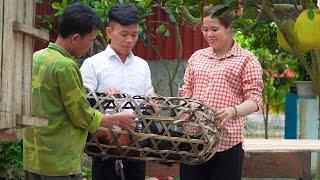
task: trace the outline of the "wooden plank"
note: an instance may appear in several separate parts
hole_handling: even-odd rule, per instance
[[[0,111],[8,112],[12,111],[13,98],[14,94],[13,95],[14,83],[13,73],[14,65],[14,35],[12,29],[12,22],[15,21],[16,15],[17,0],[4,0],[4,23],[3,35],[4,34],[3,38],[3,42],[2,65],[2,80],[1,85],[3,96],[0,106]],[[2,118],[3,126],[1,127],[7,128],[11,128],[16,125],[12,123],[14,120],[14,116],[10,113],[1,113],[5,116]]]
[[[3,13],[4,8],[3,3],[4,5],[3,1],[0,1],[0,17],[3,17],[1,18],[0,19],[0,83],[1,85],[2,77],[2,70],[1,65],[2,67],[1,63],[2,65],[2,50],[3,40],[2,42],[3,38],[3,23],[4,11]],[[2,90],[0,87],[0,102],[2,98]],[[0,126],[1,128],[1,124]]]
[[[16,135],[15,134],[0,132],[0,142],[10,142],[18,140],[17,139]]]
[[[32,126],[43,127],[48,125],[49,121],[48,119],[38,117],[22,115],[17,115],[16,120],[17,118],[17,124],[19,125],[28,126]]]
[[[4,104],[3,97],[3,88],[2,83],[3,85],[2,75],[2,71],[3,53],[3,39],[4,19],[4,1],[0,1],[0,17],[3,17],[1,18],[0,19],[0,111],[1,111]],[[5,127],[4,122],[4,118],[5,118],[0,112],[0,129]]]
[[[320,152],[320,140],[300,139],[245,139],[244,142],[244,148],[246,152]]]
[[[13,30],[19,32],[29,35],[35,38],[41,39],[47,41],[49,41],[49,33],[46,31],[37,29],[30,25],[28,25],[24,23],[18,22],[14,22],[13,25]]]
[[[24,36],[24,43],[25,41],[24,48],[24,66],[23,75],[24,73],[23,80],[23,96],[23,114],[27,116],[31,116],[31,103],[32,83],[32,65],[33,49],[34,40],[33,42],[33,37],[28,36]],[[31,3],[29,0],[25,0],[26,4],[25,19],[25,23],[28,25],[32,25],[32,27],[35,23],[35,12],[36,4],[34,0]]]
[[[14,54],[14,58],[10,61],[13,61],[13,65],[14,67],[12,75],[11,73],[13,80],[13,100],[11,110],[12,111],[14,116],[17,114],[22,114],[22,105],[23,87],[22,89],[23,66],[24,52],[23,54],[24,39],[24,35],[20,33],[13,33],[14,37],[13,41],[14,45],[14,51],[10,52]],[[17,0],[16,12],[14,21],[23,21],[24,19],[26,9],[25,8],[25,1],[23,0]],[[13,127],[16,127],[16,118],[12,118]]]
[[[48,125],[49,121],[48,119],[39,117],[23,115],[19,114],[16,114],[15,117],[18,126],[22,127],[27,126],[32,126],[43,127]],[[0,110],[0,114],[5,114],[5,116],[14,116],[13,113],[14,112],[1,112]],[[0,130],[1,133],[3,129],[11,129],[9,128],[2,128]]]

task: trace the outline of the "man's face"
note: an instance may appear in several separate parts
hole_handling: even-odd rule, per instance
[[[107,35],[111,38],[111,43],[110,45],[113,50],[120,56],[125,56],[129,55],[129,54],[134,47],[138,39],[138,24],[134,24],[127,26],[122,26],[118,23],[116,24],[115,24],[111,27],[106,27],[106,31]]]
[[[93,46],[93,44],[96,38],[98,30],[96,29],[95,28],[92,32],[83,36],[79,35],[79,37],[77,38],[75,38],[74,43],[75,44],[74,49],[74,55],[78,58],[79,58],[86,54]]]

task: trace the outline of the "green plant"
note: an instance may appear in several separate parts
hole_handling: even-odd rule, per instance
[[[296,70],[297,74],[297,80],[302,81],[310,81],[311,79],[310,75],[309,75],[305,69],[305,67],[300,63],[299,63]],[[305,57],[308,64],[310,65],[312,60],[311,53],[309,52],[305,54]]]
[[[81,171],[83,178],[85,178],[87,180],[91,180],[92,178],[92,170],[89,168],[83,166],[82,169],[82,173]]]
[[[103,23],[106,23],[108,19],[107,14],[109,10],[114,4],[119,3],[125,3],[127,2],[135,4],[136,6],[140,11],[140,21],[141,25],[139,30],[143,34],[146,26],[144,25],[146,17],[150,15],[151,14],[152,6],[152,0],[142,0],[138,1],[134,0],[59,0],[61,1],[52,2],[51,7],[57,11],[54,15],[56,18],[62,14],[65,10],[68,5],[75,2],[80,1],[89,5],[97,12],[101,19]],[[104,30],[101,30],[98,35],[97,40],[95,43],[95,51],[99,52],[100,51],[106,47],[108,43],[108,38],[105,34]],[[48,29],[51,31],[55,31],[57,27],[58,26],[55,26],[51,28],[53,29]],[[142,37],[146,37],[141,35],[140,35]]]
[[[135,3],[143,13],[141,17],[140,34],[140,39],[148,46],[153,48],[162,61],[163,59],[160,50],[161,44],[155,44],[149,39],[162,33],[165,37],[173,35],[176,40],[175,44],[177,52],[177,56],[175,60],[176,65],[173,70],[164,63],[163,64],[168,75],[168,84],[171,96],[175,94],[173,89],[178,69],[181,64],[183,48],[181,38],[180,27],[185,24],[196,24],[201,22],[202,9],[206,4],[223,5],[221,9],[216,13],[225,13],[223,11],[240,10],[239,2],[243,4],[245,12],[245,18],[239,18],[233,25],[238,29],[242,29],[242,46],[252,50],[256,50],[255,53],[259,58],[265,71],[269,73],[275,71],[280,72],[289,67],[296,73],[298,78],[307,78],[306,74],[313,75],[312,81],[318,86],[319,82],[314,80],[320,77],[315,75],[319,72],[316,68],[319,66],[315,59],[320,59],[319,51],[313,50],[310,56],[313,66],[307,63],[305,56],[299,52],[292,41],[287,42],[293,50],[294,54],[290,54],[280,49],[276,39],[276,27],[278,27],[286,40],[290,39],[289,34],[275,13],[284,12],[292,7],[293,13],[285,13],[284,18],[298,15],[298,10],[302,7],[296,3],[287,4],[279,6],[268,1],[262,0],[249,0],[245,1],[237,0],[212,0],[208,1],[200,0],[196,3],[191,0],[167,0],[159,1],[143,0],[139,1],[129,0],[108,0],[102,1],[94,0],[90,1],[86,0],[81,0],[92,6],[99,14],[103,20],[107,20],[106,13],[111,5],[117,2],[128,2]],[[282,109],[283,105],[278,103],[283,101],[283,93],[279,96],[275,94],[288,90],[287,84],[292,83],[293,79],[288,79],[281,77],[274,77],[264,76],[265,84],[264,99],[270,107],[276,111]],[[170,22],[150,22],[146,23],[145,17],[151,15],[151,7],[156,7],[165,11],[170,19]],[[57,10],[57,14],[61,14],[68,3],[74,2],[74,0],[60,0],[51,6]],[[102,46],[105,46],[107,41],[102,31],[99,38]],[[269,107],[265,115],[266,122],[268,118]],[[275,8],[276,12],[269,12],[270,8]],[[159,24],[155,29],[152,25],[154,23]],[[307,73],[304,73],[302,66],[298,65],[303,65]],[[285,89],[277,91],[280,87]],[[303,0],[302,5],[307,3]],[[267,21],[261,20],[264,17]],[[320,94],[320,86],[318,91]]]
[[[88,4],[95,9],[95,10],[100,16],[103,22],[107,22],[107,13],[111,6],[116,3],[123,3],[127,2],[135,4],[141,12],[140,17],[141,19],[139,29],[140,33],[138,38],[146,45],[154,49],[154,50],[160,58],[160,60],[164,60],[164,59],[160,51],[160,45],[153,42],[152,38],[161,34],[165,37],[174,36],[176,40],[175,44],[177,52],[177,55],[175,59],[176,64],[172,71],[164,62],[163,65],[168,75],[168,85],[171,96],[175,95],[174,89],[173,87],[178,85],[175,82],[178,70],[181,66],[181,63],[183,51],[183,47],[181,37],[181,26],[185,24],[194,24],[200,22],[198,18],[194,18],[190,13],[199,16],[202,14],[202,8],[205,3],[209,3],[205,0],[200,0],[196,3],[192,0],[187,0],[183,1],[179,0],[166,0],[162,1],[142,0],[136,1],[138,0],[80,0],[80,1]],[[153,8],[159,8],[166,12],[171,21],[169,22],[160,21],[154,22],[150,21],[146,23],[146,17],[151,16]],[[108,38],[102,30],[99,34],[94,45],[93,52],[89,55],[92,55],[100,51],[105,48],[108,42]],[[68,4],[75,2],[77,0],[61,0],[52,3],[51,7],[56,10],[55,16],[59,16],[63,13]],[[51,27],[50,31],[53,32],[56,26],[44,26],[47,27]],[[160,25],[154,28],[154,24],[158,24]],[[210,2],[216,3],[219,1],[211,1]],[[48,18],[43,20],[50,19]]]
[[[0,143],[0,177],[4,177],[7,179],[13,179],[17,180],[19,179],[23,179],[23,152],[23,146],[22,141],[18,142],[8,142]]]
[[[263,113],[265,128],[265,138],[268,138],[268,128],[269,114],[273,112],[282,112],[284,109],[284,105],[285,95],[289,92],[290,88],[294,84],[295,80],[294,71],[295,73],[298,65],[299,65],[298,60],[288,53],[281,50],[277,43],[276,38],[276,28],[275,24],[269,21],[260,21],[249,19],[240,19],[234,23],[234,27],[238,30],[236,37],[237,41],[241,44],[241,46],[248,49],[255,54],[258,58],[262,67],[264,72],[263,77],[264,85],[263,98],[264,104]]]
[[[289,46],[292,50],[292,54],[302,65],[309,76],[312,82],[313,86],[317,93],[318,97],[320,97],[320,49],[312,49],[307,53],[310,53],[311,59],[308,60],[306,53],[299,51],[299,42],[295,42],[293,37],[285,26],[284,21],[290,18],[295,20],[303,10],[316,8],[315,7],[317,0],[303,0],[287,1],[287,3],[279,3],[278,1],[262,0],[227,0],[217,3],[223,5],[217,12],[221,14],[227,11],[239,10],[242,6],[245,12],[243,16],[251,20],[261,20],[261,19],[273,21],[279,29],[280,33],[283,35],[285,40]],[[316,12],[310,10],[308,14],[308,19],[311,21],[315,21]],[[305,28],[303,27],[296,27],[299,28]],[[320,133],[319,136],[320,139]]]
[[[266,13],[277,25],[284,36],[286,40],[289,45],[293,50],[293,53],[297,58],[303,66],[312,81],[314,87],[319,97],[320,95],[320,80],[319,82],[320,74],[320,49],[313,49],[311,50],[306,54],[299,51],[297,43],[293,41],[293,37],[290,36],[290,35],[285,28],[281,20],[281,17],[277,16],[272,9],[274,5],[269,3],[265,1],[262,1],[262,7],[263,9]],[[301,0],[300,3],[301,6],[300,11],[296,8],[296,13],[295,17],[303,10],[315,7],[315,3],[312,1],[305,0]],[[311,14],[311,16],[307,17],[311,20],[313,19]],[[309,59],[308,56],[312,56]],[[298,7],[300,6],[295,5]],[[298,27],[301,28],[303,27]]]

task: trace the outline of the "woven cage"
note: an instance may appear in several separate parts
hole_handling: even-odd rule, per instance
[[[210,159],[214,155],[220,140],[221,128],[220,121],[214,118],[214,110],[208,106],[197,100],[177,97],[161,97],[131,96],[124,94],[108,94],[89,92],[87,97],[93,108],[105,113],[111,114],[123,111],[132,111],[137,117],[134,122],[135,126],[134,130],[123,130],[117,127],[99,128],[95,134],[89,134],[85,148],[85,152],[90,156],[101,157],[118,157],[143,160],[153,160],[165,162],[179,162],[189,164],[195,164],[202,163]]]

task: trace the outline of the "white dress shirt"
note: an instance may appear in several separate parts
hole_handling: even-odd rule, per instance
[[[117,88],[120,92],[125,93],[132,95],[148,95],[154,91],[151,80],[151,75],[149,67],[147,62],[139,57],[136,56],[131,52],[124,63],[120,59],[118,55],[112,49],[109,44],[105,50],[85,60],[80,69],[82,75],[84,86],[95,92],[104,92],[108,88]]]

